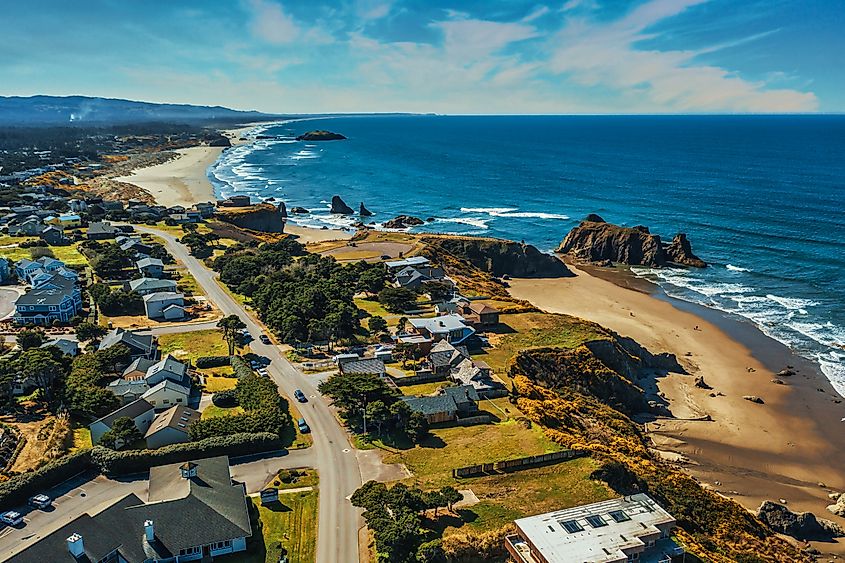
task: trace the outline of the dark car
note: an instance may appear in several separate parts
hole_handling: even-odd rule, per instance
[[[294,393],[294,397],[298,400],[297,401],[302,403],[307,402],[307,399],[305,395],[301,390],[297,389]]]
[[[259,338],[263,344],[268,345],[272,344],[268,336],[264,334],[261,334]]]
[[[304,418],[299,418],[297,422],[298,428],[301,434],[302,433],[310,433],[310,428],[307,424]]]

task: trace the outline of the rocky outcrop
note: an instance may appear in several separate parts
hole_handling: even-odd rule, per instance
[[[765,404],[764,400],[760,397],[755,395],[744,395],[743,399],[753,403],[760,404]]]
[[[262,203],[248,207],[226,208],[218,208],[215,217],[223,221],[244,229],[255,231],[271,233],[284,233],[285,215],[283,215],[283,204],[277,207],[270,203]]]
[[[344,140],[347,138],[340,134],[324,130],[313,130],[315,131],[310,131],[296,137],[296,140],[301,141],[321,141]]]
[[[428,250],[439,264],[444,262],[438,255],[444,254],[495,276],[500,277],[505,275],[524,278],[539,277],[565,277],[573,275],[563,262],[553,255],[542,253],[534,246],[512,241],[474,237],[445,237],[428,236],[421,239],[429,246]]]
[[[288,216],[286,206],[284,202],[280,202],[278,207],[279,213],[282,218],[287,218]]]
[[[654,267],[661,267],[673,263],[696,267],[705,267],[705,263],[693,254],[689,242],[683,234],[677,235],[669,245],[663,245],[659,235],[652,234],[646,226],[623,227],[607,223],[599,215],[591,214],[587,219],[571,230],[557,249],[557,253],[566,254],[577,259],[597,263],[616,262],[629,265],[640,265]]]
[[[845,517],[845,493],[837,493],[830,495],[831,499],[835,501],[834,504],[828,505],[827,510],[836,515],[841,517]]]
[[[382,224],[384,228],[395,229],[403,229],[424,224],[424,221],[416,217],[405,215],[400,215]]]
[[[350,207],[337,195],[332,196],[330,213],[335,214],[340,214],[349,215],[354,214],[354,210]]]
[[[757,517],[777,532],[804,540],[819,540],[843,536],[843,530],[838,524],[822,519],[818,519],[814,514],[807,512],[798,513],[790,511],[786,506],[770,501],[764,501],[757,511]]]
[[[229,138],[221,135],[221,136],[210,141],[208,144],[211,147],[230,147],[232,146],[231,142]]]
[[[295,214],[309,214],[310,212],[308,209],[298,206],[294,207],[290,210],[290,213]]]
[[[706,267],[706,263],[695,255],[692,251],[691,246],[685,234],[677,233],[671,243],[664,248],[667,259],[671,262],[691,267],[702,268]]]
[[[362,217],[369,217],[374,215],[373,213],[366,208],[363,202],[361,202],[359,208],[359,215]]]

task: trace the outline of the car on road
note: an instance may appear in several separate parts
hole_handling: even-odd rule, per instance
[[[23,521],[23,517],[21,513],[11,510],[0,514],[0,522],[10,526],[15,526],[21,524]]]
[[[300,389],[296,389],[294,392],[294,396],[297,400],[299,402],[303,403],[307,402],[307,399],[305,395]]]
[[[263,344],[268,345],[272,344],[269,338],[266,334],[261,334],[259,337],[259,338]]]
[[[268,377],[268,372],[266,368],[262,367],[256,370],[258,374],[264,377]]]
[[[44,494],[38,494],[33,496],[28,499],[28,504],[36,508],[43,509],[47,508],[51,505],[52,501],[50,497]]]
[[[310,433],[310,428],[306,422],[304,418],[299,418],[297,422],[298,428],[300,433]]]

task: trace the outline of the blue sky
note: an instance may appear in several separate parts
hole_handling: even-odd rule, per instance
[[[170,102],[222,105],[237,108],[289,113],[379,111],[459,113],[602,113],[845,112],[845,0],[559,0],[555,1],[473,0],[447,3],[436,0],[220,0],[170,1],[87,0],[83,2],[29,0],[5,3],[0,54],[0,95],[77,94]]]

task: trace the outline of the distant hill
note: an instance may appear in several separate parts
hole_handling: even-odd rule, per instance
[[[178,122],[185,123],[208,122],[245,122],[272,119],[279,116],[253,111],[240,111],[218,106],[200,106],[184,104],[162,104],[96,97],[74,96],[63,97],[38,95],[29,97],[12,97],[0,96],[0,126],[40,126],[70,124],[74,125],[134,123],[151,122]]]

